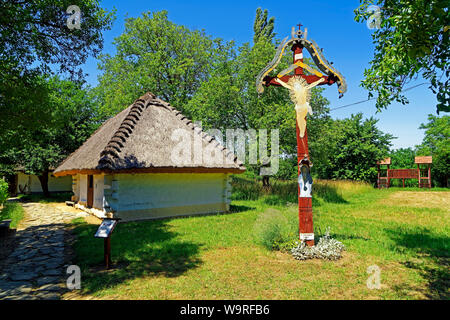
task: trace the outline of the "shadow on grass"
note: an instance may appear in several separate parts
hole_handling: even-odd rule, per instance
[[[36,193],[24,195],[20,195],[19,197],[19,201],[23,202],[27,202],[48,203],[52,203],[69,201],[71,200],[72,192],[53,192],[55,193],[50,193],[50,197],[46,197],[41,193]]]
[[[231,203],[229,213],[236,213],[248,211],[256,209],[255,207],[251,207],[240,205],[232,205]]]
[[[450,238],[447,236],[434,234],[429,228],[421,228],[419,231],[391,229],[387,231],[390,236],[396,243],[396,245],[404,250],[413,251],[422,260],[418,261],[407,261],[403,264],[408,268],[418,270],[423,277],[428,283],[428,291],[423,293],[431,299],[442,299],[446,300],[450,299],[450,257],[449,250]],[[401,291],[408,289],[400,286],[396,290]]]
[[[103,267],[103,240],[93,237],[98,226],[89,225],[85,223],[77,223],[73,231],[77,236],[74,247],[76,254],[75,263],[82,268],[83,290],[87,293],[92,293],[115,286],[138,277],[149,276],[155,276],[176,277],[199,265],[201,261],[198,257],[200,245],[190,242],[177,240],[177,233],[171,231],[165,221],[161,220],[121,223],[116,228],[111,237],[111,253],[113,265],[111,270],[105,271]]]

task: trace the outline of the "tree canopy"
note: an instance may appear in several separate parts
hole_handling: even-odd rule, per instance
[[[76,68],[84,63],[89,55],[97,55],[103,49],[103,37],[102,32],[110,28],[114,15],[113,11],[109,13],[101,8],[98,1],[86,0],[73,1],[69,0],[33,0],[29,1],[3,0],[0,4],[0,68],[15,69],[23,71],[29,71],[37,68],[44,73],[49,73],[52,65],[57,66],[60,71],[72,73],[81,73],[81,69]],[[67,12],[67,8],[75,4],[79,7],[81,15],[80,29],[75,28],[71,29],[67,26],[72,14]]]
[[[212,65],[227,47],[226,43],[219,39],[213,39],[202,31],[190,29],[184,26],[176,24],[168,20],[166,11],[159,12],[144,12],[139,18],[130,18],[126,20],[124,33],[114,40],[117,53],[113,56],[107,54],[100,57],[99,67],[103,72],[99,79],[99,84],[97,91],[103,105],[105,113],[115,114],[131,103],[139,96],[148,91],[152,92],[183,111],[184,106],[204,81],[208,80]]]
[[[98,126],[100,122],[97,117],[96,106],[90,96],[90,91],[79,84],[69,80],[61,80],[57,77],[52,77],[48,79],[41,79],[45,93],[41,102],[46,109],[51,110],[51,116],[49,120],[38,123],[31,127],[18,129],[14,127],[3,129],[0,138],[0,173],[8,175],[13,174],[17,168],[21,168],[27,174],[36,174],[40,179],[44,193],[48,193],[46,180],[49,169],[56,166],[85,141]],[[3,145],[2,142],[7,142],[6,138],[20,143]]]
[[[429,114],[427,123],[421,125],[419,129],[425,129],[425,135],[422,144],[417,147],[417,155],[433,155],[432,178],[436,185],[449,187],[450,159],[450,116],[445,116],[439,117]]]
[[[52,123],[52,110],[47,108],[47,102],[50,98],[46,80],[52,73],[60,73],[80,82],[84,79],[81,67],[89,55],[96,56],[101,50],[103,46],[103,39],[102,32],[110,28],[115,13],[108,13],[99,6],[98,1],[84,0],[75,1],[81,12],[80,29],[70,29],[67,24],[71,17],[67,10],[74,1],[62,0],[35,0],[27,1],[5,0],[0,3],[0,115],[0,128],[13,128],[17,131],[23,130],[24,136],[28,130],[46,123]],[[3,130],[0,134],[0,144],[16,144],[20,142],[12,140]]]
[[[322,133],[326,135],[321,140],[324,144],[322,147],[326,152],[323,158],[315,163],[313,169],[319,177],[329,179],[345,179],[375,182],[377,174],[376,165],[376,161],[387,156],[390,148],[393,136],[378,129],[376,125],[378,121],[374,118],[364,119],[361,112],[349,118],[329,121],[327,128]]]
[[[275,17],[268,18],[268,11],[266,8],[263,12],[259,6],[256,11],[256,16],[254,22],[253,31],[254,29],[254,35],[253,39],[254,43],[256,43],[263,39],[270,41],[272,41],[275,35],[274,30]]]
[[[355,10],[355,21],[360,22],[372,19],[373,12],[368,9],[370,5],[377,5],[381,8],[379,14],[380,28],[375,30],[372,36],[375,47],[374,57],[370,64],[370,68],[365,71],[362,86],[369,91],[369,97],[372,97],[374,93],[378,94],[376,108],[386,108],[393,100],[405,104],[409,102],[402,92],[406,84],[420,76],[430,82],[430,88],[437,98],[437,112],[450,112],[450,106],[449,57],[450,53],[449,32],[450,19],[447,0],[361,0],[361,6]]]

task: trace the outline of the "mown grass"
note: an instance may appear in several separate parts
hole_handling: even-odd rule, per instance
[[[3,220],[11,219],[12,220],[10,226],[10,228],[17,228],[17,227],[20,222],[24,217],[24,209],[18,203],[14,202],[6,202],[4,205],[3,209],[0,210],[0,221]]]
[[[260,244],[255,232],[260,216],[272,210],[280,211],[287,217],[295,217],[298,213],[296,201],[297,183],[274,181],[272,190],[265,190],[259,183],[240,177],[233,180],[234,189],[231,214],[226,214],[120,224],[114,232],[111,240],[114,269],[102,271],[103,241],[93,237],[97,226],[87,224],[81,220],[75,221],[74,229],[77,239],[75,244],[76,262],[82,269],[82,295],[91,295],[104,299],[449,299],[449,208],[439,205],[429,208],[416,204],[413,197],[399,205],[390,198],[400,192],[408,196],[409,190],[377,190],[366,184],[346,181],[321,181],[314,184],[314,219],[316,233],[320,235],[330,225],[333,237],[345,244],[346,250],[342,259],[334,262],[318,260],[296,261],[287,253],[268,250]],[[367,268],[376,264],[381,270],[381,289],[368,289],[366,283],[368,279]],[[449,191],[441,191],[442,203],[449,200]]]

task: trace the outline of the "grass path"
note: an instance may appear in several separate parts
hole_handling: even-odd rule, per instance
[[[297,215],[297,208],[278,197],[263,197],[256,200],[233,200],[234,213],[228,214],[122,224],[117,227],[112,238],[113,261],[116,267],[109,271],[102,271],[103,242],[93,238],[97,226],[77,220],[74,230],[78,237],[75,247],[77,262],[82,269],[82,294],[104,299],[449,299],[449,236],[450,230],[448,206],[442,206],[449,200],[450,192],[441,191],[433,192],[434,205],[430,208],[424,207],[422,197],[410,193],[428,196],[424,191],[379,190],[347,183],[336,183],[338,192],[332,196],[318,192],[314,208],[316,232],[323,232],[329,225],[335,238],[343,242],[347,248],[342,259],[334,262],[317,260],[298,262],[287,253],[270,251],[257,244],[254,233],[255,225],[259,215],[270,208],[278,209],[288,215]],[[381,271],[381,290],[371,290],[367,288],[367,267],[377,265]]]

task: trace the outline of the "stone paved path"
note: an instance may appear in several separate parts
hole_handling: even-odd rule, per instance
[[[17,245],[8,258],[1,262],[0,271],[0,300],[7,299],[60,299],[61,295],[65,290],[66,274],[68,264],[65,253],[66,224],[71,220],[85,214],[70,207],[58,204],[23,203],[26,214],[16,234]]]

